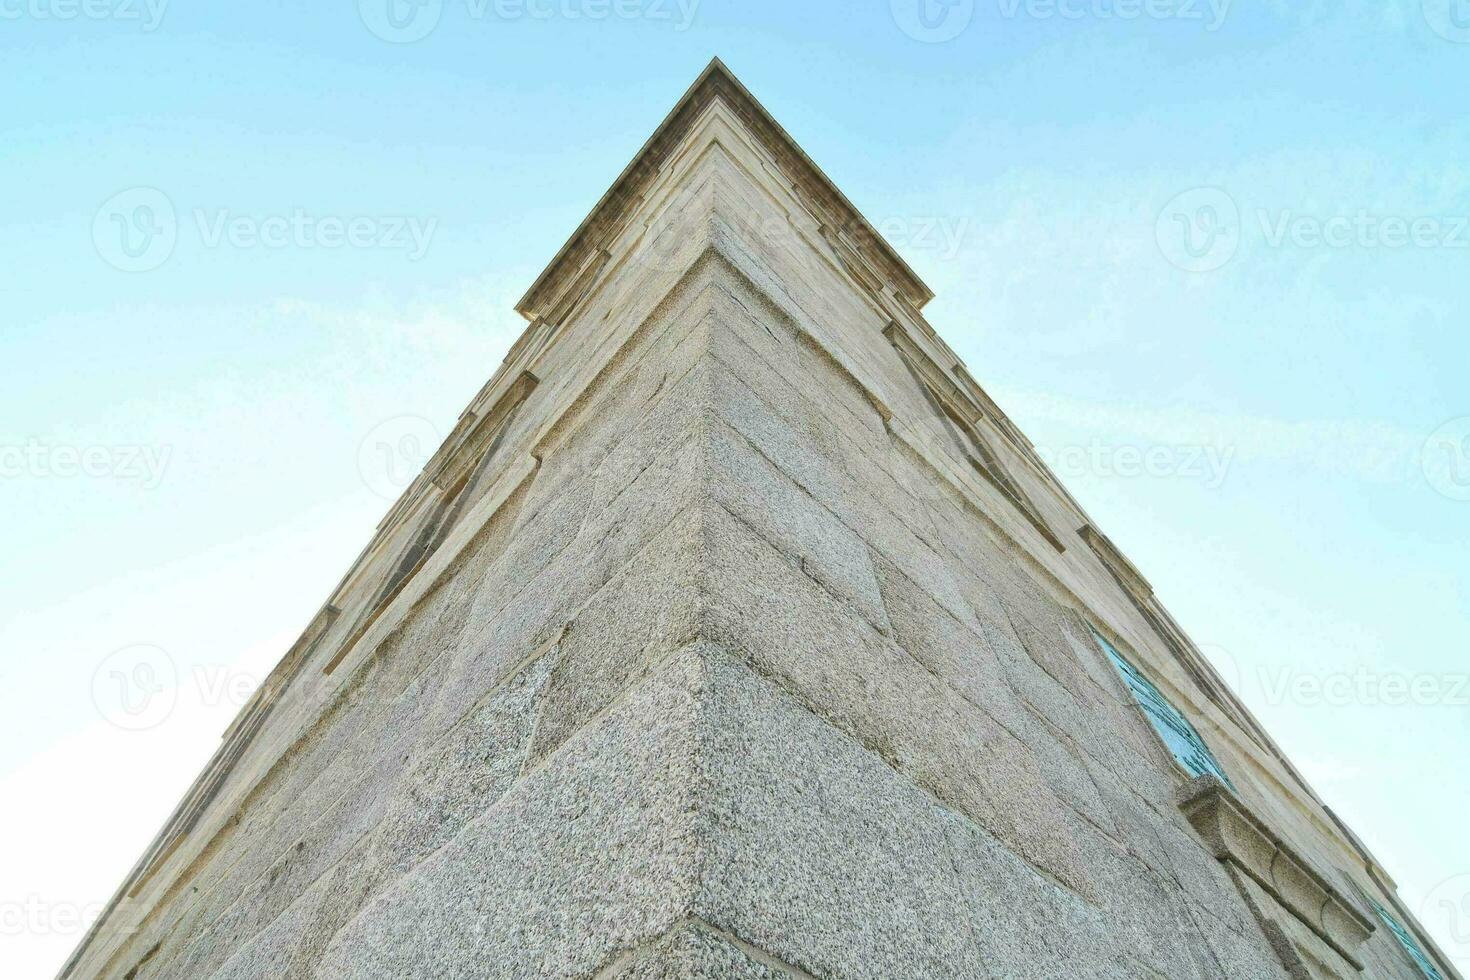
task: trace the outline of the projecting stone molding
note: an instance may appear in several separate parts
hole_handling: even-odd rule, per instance
[[[1189,783],[1181,793],[1181,809],[1220,861],[1226,864],[1287,967],[1303,978],[1354,976],[1365,967],[1357,951],[1376,929],[1366,914],[1311,867],[1310,862],[1273,831],[1268,824],[1214,776],[1205,775]]]

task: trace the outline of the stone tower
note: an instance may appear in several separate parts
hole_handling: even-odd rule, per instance
[[[1312,792],[1154,597],[1146,581],[1094,526],[921,315],[931,292],[726,68],[708,67],[518,305],[530,325],[317,617],[229,731],[219,752],[63,972],[68,980],[652,978],[1100,978],[1174,980],[1454,977],[1373,858]]]

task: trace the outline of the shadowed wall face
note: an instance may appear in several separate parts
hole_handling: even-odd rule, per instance
[[[1197,689],[1144,608],[1078,533],[1087,522],[998,414],[923,324],[912,289],[844,226],[738,94],[699,103],[588,253],[568,252],[556,280],[532,292],[534,323],[427,475],[398,506],[333,605],[340,613],[308,651],[203,818],[149,869],[74,965],[73,977],[190,978],[1016,978],[1279,978],[1419,975],[1384,933],[1355,935],[1352,899],[1341,924],[1322,917],[1350,889],[1348,847],[1286,785],[1293,777],[1226,704]],[[1238,792],[1208,799],[1218,843],[1178,803],[1186,780],[1092,633],[1098,627],[1130,645],[1186,703]],[[1249,855],[1258,829],[1271,855],[1263,873]]]

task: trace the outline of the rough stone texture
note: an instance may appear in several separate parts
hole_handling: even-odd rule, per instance
[[[327,977],[417,976],[443,978],[582,976],[591,973],[613,953],[665,932],[687,906],[698,864],[696,793],[699,787],[693,743],[698,681],[686,673],[673,672],[635,691],[603,721],[525,777],[450,842],[382,892],[331,943],[316,974]]]
[[[600,251],[572,247],[522,305],[533,325],[465,419],[507,418],[474,508],[395,598],[374,608],[386,568],[448,489],[421,479],[331,603],[338,615],[199,823],[138,875],[69,968],[68,977],[191,980],[394,978],[733,978],[1130,978],[1284,980],[1293,968],[1280,943],[1311,948],[1313,933],[1254,914],[1262,899],[1229,874],[1174,804],[1184,779],[1089,633],[1105,628],[1207,732],[1246,801],[1325,876],[1373,891],[1376,864],[1337,832],[1314,798],[1247,734],[1234,707],[1208,698],[1076,531],[1086,520],[1004,432],[916,310],[925,297],[882,246],[860,242],[741,90],[717,67],[702,82],[714,99],[671,125],[668,150],[603,217]],[[899,328],[967,400],[1005,467],[1065,547],[1056,550],[950,440],[934,451],[901,435],[936,425],[931,402],[884,332]],[[1369,977],[1411,978],[1413,969],[1381,929],[1362,950]],[[501,412],[510,381],[530,373],[515,411]]]
[[[598,980],[679,980],[692,977],[716,977],[728,980],[786,980],[801,973],[733,937],[697,920],[691,920],[655,942],[612,963],[598,976]]]

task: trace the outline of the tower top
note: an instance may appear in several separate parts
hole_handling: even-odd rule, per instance
[[[683,96],[518,303],[516,309],[529,320],[534,320],[555,305],[554,298],[608,243],[628,213],[707,107],[719,99],[742,119],[772,157],[786,178],[799,189],[827,230],[844,238],[848,245],[865,258],[895,292],[917,310],[922,308],[934,295],[931,290],[719,58],[714,58]]]

